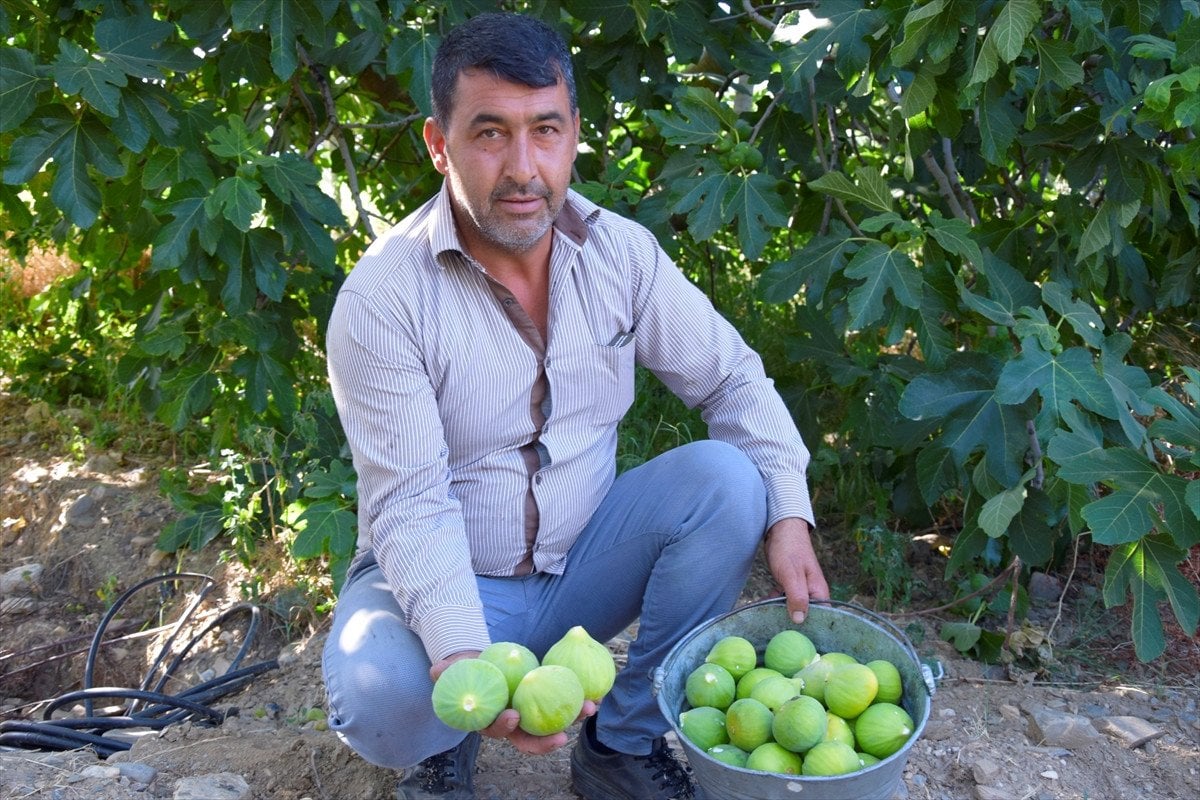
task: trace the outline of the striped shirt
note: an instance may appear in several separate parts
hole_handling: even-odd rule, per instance
[[[710,436],[744,450],[763,475],[768,494],[768,524],[788,516],[813,521],[805,473],[810,455],[758,356],[666,255],[649,229],[602,209],[571,190],[553,229],[546,342],[510,311],[516,301],[467,255],[456,231],[446,186],[441,192],[371,245],[340,288],[327,333],[328,366],[335,402],[350,445],[358,480],[358,560],[372,556],[379,563],[408,625],[419,634],[432,661],[489,643],[475,575],[512,576],[533,570],[561,574],[568,551],[614,481],[617,426],[634,399],[635,363],[649,368],[690,407],[699,406]]]

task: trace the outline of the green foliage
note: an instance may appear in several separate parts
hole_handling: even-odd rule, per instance
[[[1189,633],[1196,631],[1200,600],[1177,566],[1200,539],[1200,328],[1200,175],[1200,4],[1195,0],[927,0],[827,0],[811,8],[664,1],[511,3],[558,26],[575,49],[584,143],[576,163],[580,191],[644,223],[763,353],[814,454],[812,478],[827,513],[921,527],[934,517],[962,519],[948,571],[1051,566],[1073,536],[1112,550],[1102,598],[1110,605],[1132,602],[1134,643],[1143,660],[1162,653],[1161,603]],[[207,488],[179,479],[168,486],[190,515],[160,543],[170,549],[225,537],[244,558],[264,536],[290,541],[297,556],[344,566],[353,545],[354,486],[339,432],[308,429],[325,390],[321,332],[341,278],[378,231],[433,194],[441,178],[428,167],[419,125],[429,108],[428,65],[441,35],[462,18],[495,3],[312,0],[192,3],[179,0],[53,0],[0,7],[0,226],[14,255],[53,239],[85,266],[87,316],[71,316],[60,289],[47,360],[28,364],[29,382],[64,394],[120,388],[165,426],[206,442],[223,477]],[[684,411],[654,400],[622,430],[622,467],[702,431]],[[35,329],[24,322],[18,341],[35,343]]]
[[[875,609],[887,611],[906,607],[910,602],[913,586],[913,575],[906,558],[909,539],[905,534],[891,530],[885,526],[876,524],[860,526],[853,532],[863,575],[871,582],[870,592],[875,596]]]

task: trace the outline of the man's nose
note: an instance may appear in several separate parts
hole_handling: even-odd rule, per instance
[[[527,185],[536,175],[533,145],[528,134],[519,134],[513,137],[506,166],[508,177],[521,186]]]

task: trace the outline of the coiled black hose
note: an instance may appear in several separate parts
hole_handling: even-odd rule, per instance
[[[271,659],[244,667],[240,666],[251,646],[259,626],[261,614],[259,607],[246,603],[238,604],[222,612],[181,647],[168,664],[164,664],[187,621],[193,616],[216,583],[210,576],[198,573],[170,573],[145,579],[123,593],[108,610],[98,625],[86,657],[82,689],[66,693],[51,700],[44,711],[42,720],[13,720],[0,722],[0,747],[60,751],[91,747],[101,758],[129,749],[133,745],[127,739],[106,736],[109,732],[139,728],[157,731],[172,724],[189,720],[208,725],[220,725],[231,712],[214,709],[211,703],[244,687],[257,675],[278,667],[278,661]],[[197,580],[204,584],[181,614],[137,688],[93,686],[95,663],[108,625],[130,598],[148,587],[183,580]],[[229,619],[244,615],[249,617],[244,639],[233,661],[224,674],[171,695],[162,691],[193,647],[212,631],[223,626]],[[123,715],[95,715],[94,702],[99,699],[121,699],[127,701]],[[52,714],[61,707],[83,701],[85,717],[52,719]],[[161,668],[161,674],[156,683],[154,678]]]

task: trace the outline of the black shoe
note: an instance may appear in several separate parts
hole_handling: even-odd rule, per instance
[[[439,797],[448,800],[474,800],[473,773],[482,738],[478,733],[470,733],[458,746],[430,757],[407,771],[397,786],[396,800],[432,800]]]
[[[651,754],[642,756],[630,755],[611,750],[598,742],[595,736],[595,716],[587,719],[582,727],[571,756],[572,788],[586,800],[692,800],[697,796],[690,769],[675,758],[663,738],[654,739]]]

